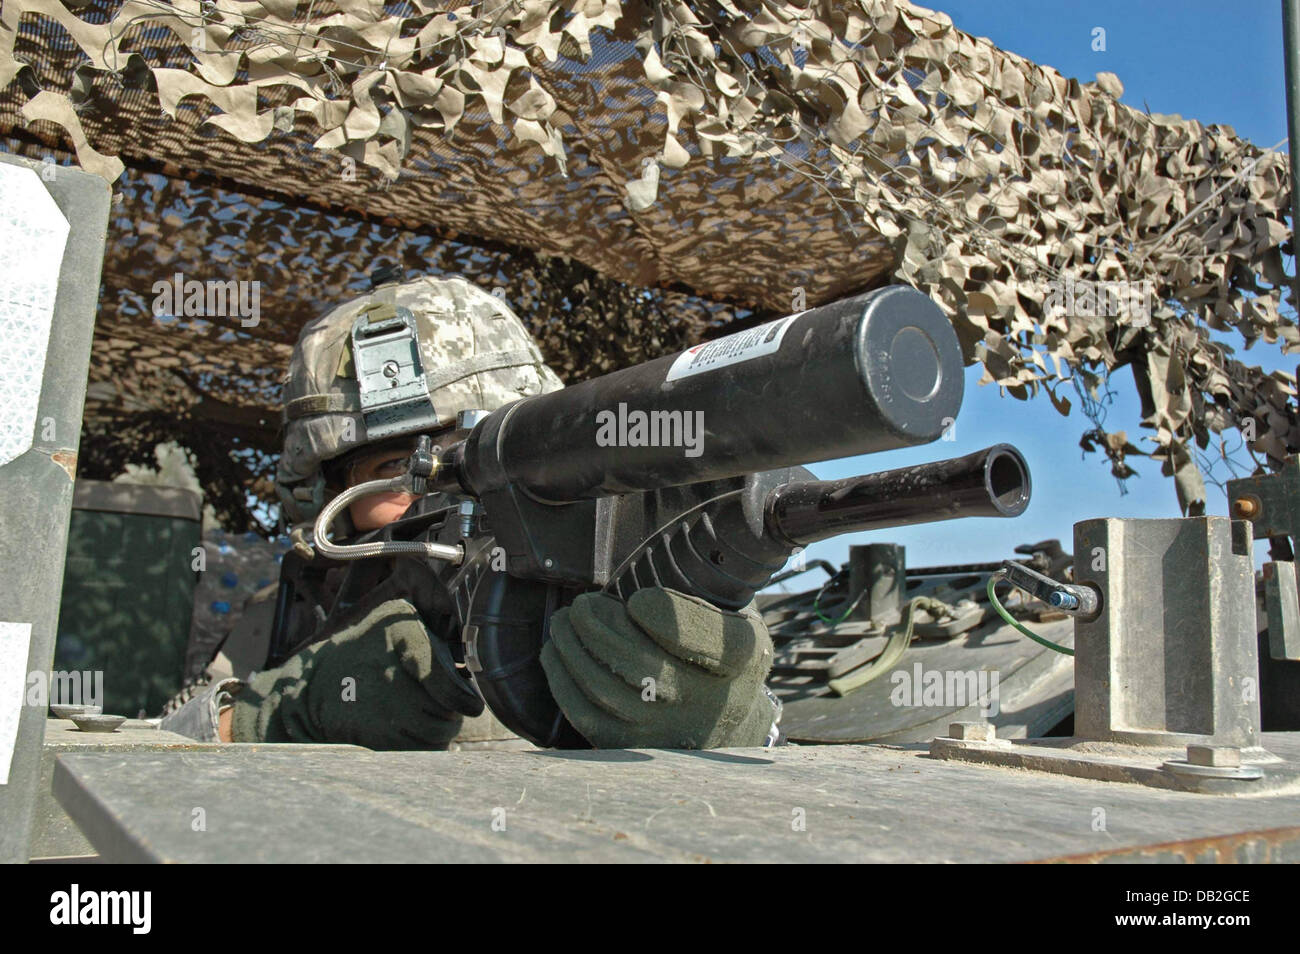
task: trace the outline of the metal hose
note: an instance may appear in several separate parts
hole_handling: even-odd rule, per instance
[[[377,541],[359,544],[342,545],[333,543],[329,538],[330,526],[342,509],[357,499],[375,494],[393,492],[412,493],[410,474],[395,478],[366,482],[345,490],[323,508],[313,527],[313,546],[320,555],[334,560],[347,561],[379,557],[414,556],[446,561],[458,565],[464,558],[464,546],[412,541]]]

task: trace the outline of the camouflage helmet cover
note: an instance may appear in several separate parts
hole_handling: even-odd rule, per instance
[[[547,365],[525,326],[504,301],[460,277],[425,277],[399,284],[384,285],[306,324],[293,351],[285,384],[284,445],[277,471],[276,487],[288,522],[311,520],[323,504],[322,463],[369,444],[351,346],[352,325],[363,314],[382,313],[384,308],[405,308],[414,316],[425,383],[439,427],[454,424],[458,411],[474,409],[493,410],[519,398],[561,389],[563,383]],[[411,427],[411,434],[426,428]]]

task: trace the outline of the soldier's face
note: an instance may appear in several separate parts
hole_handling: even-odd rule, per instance
[[[366,496],[350,504],[349,511],[354,526],[359,532],[377,529],[401,517],[411,503],[417,499],[415,495],[395,492]],[[392,479],[400,476],[408,470],[409,453],[398,449],[391,449],[359,458],[349,466],[347,484],[351,487],[368,481]]]

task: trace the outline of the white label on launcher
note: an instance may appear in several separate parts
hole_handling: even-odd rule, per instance
[[[695,346],[682,353],[673,363],[666,377],[665,382],[674,380],[770,354],[778,350],[784,335],[791,323],[804,312],[787,317]]]

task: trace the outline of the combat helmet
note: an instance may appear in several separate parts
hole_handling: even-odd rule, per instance
[[[342,305],[304,326],[293,351],[284,387],[284,443],[275,478],[286,524],[313,520],[331,494],[328,464],[364,448],[454,425],[458,411],[475,409],[492,410],[520,398],[561,389],[562,385],[522,323],[503,300],[459,276],[426,276],[403,282],[384,281],[366,295]]]

